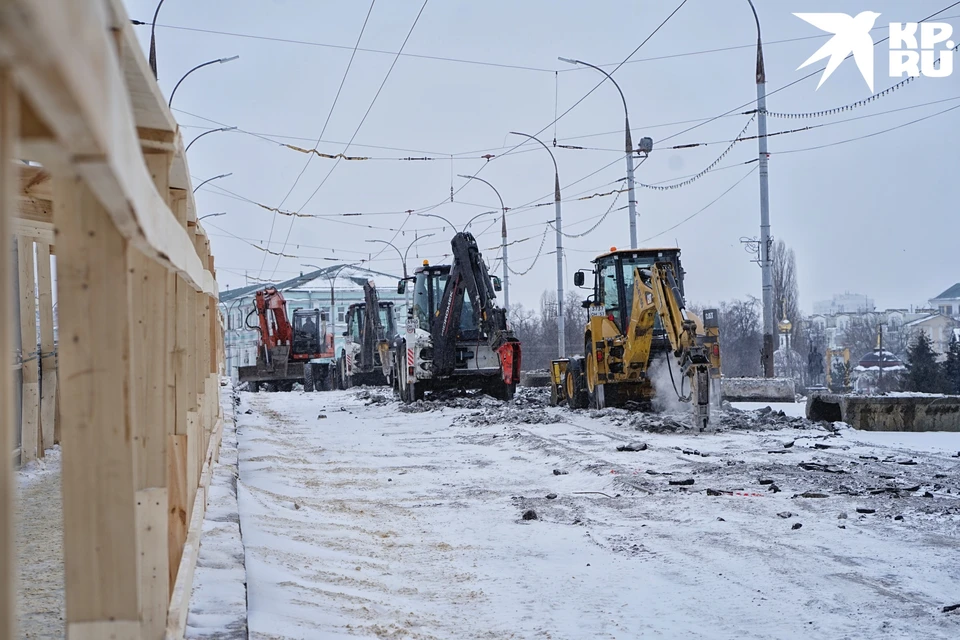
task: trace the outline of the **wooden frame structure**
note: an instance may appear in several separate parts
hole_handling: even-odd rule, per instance
[[[17,326],[22,335],[23,423],[13,424],[11,367],[0,366],[0,440],[6,448],[0,458],[0,638],[16,638],[13,523],[13,429],[21,430],[21,460],[28,463],[56,442],[62,447],[66,629],[69,640],[182,638],[212,465],[218,456],[222,417],[218,400],[223,357],[223,335],[210,242],[198,223],[180,133],[136,39],[121,0],[1,0],[0,5],[0,239],[0,300],[10,300],[13,277],[9,238],[18,238],[20,317],[0,319],[0,354],[12,354],[12,330]],[[58,339],[54,344],[50,254],[56,255]],[[35,316],[39,304],[39,337]]]

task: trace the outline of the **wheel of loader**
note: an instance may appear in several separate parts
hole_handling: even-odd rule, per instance
[[[308,362],[304,364],[304,382],[303,384],[304,392],[314,392],[316,389],[317,380],[315,378],[315,370],[314,365]]]
[[[588,390],[587,392],[584,371],[584,359],[579,357],[571,359],[567,367],[564,380],[565,389],[568,400],[568,405],[574,409],[582,409],[587,408],[589,401]]]
[[[424,399],[425,390],[422,384],[416,384],[415,382],[407,385],[407,390],[406,397],[408,403],[413,403]]]

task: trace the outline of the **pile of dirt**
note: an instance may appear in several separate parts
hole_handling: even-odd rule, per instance
[[[377,405],[387,405],[397,401],[391,393],[384,393],[367,389],[362,389],[354,395],[359,399],[366,400],[366,406]]]
[[[562,417],[555,412],[550,412],[541,407],[533,406],[524,406],[519,403],[498,403],[494,406],[487,407],[484,411],[475,412],[458,416],[454,419],[453,424],[464,426],[484,426],[500,424],[553,424],[562,422]]]
[[[749,411],[745,411],[730,407],[720,410],[712,410],[709,431],[767,431],[787,429],[814,430],[823,430],[826,426],[820,422],[811,421],[804,418],[788,416],[781,411],[775,411],[768,407]],[[591,412],[591,418],[610,417],[617,423],[641,431],[656,433],[676,433],[699,432],[699,428],[695,427],[688,412],[652,413],[643,413],[627,412],[617,409],[604,410]]]

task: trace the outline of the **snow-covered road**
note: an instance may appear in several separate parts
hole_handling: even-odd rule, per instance
[[[239,506],[246,560],[250,638],[826,638],[960,638],[960,612],[942,613],[942,607],[960,602],[960,458],[857,442],[858,433],[842,428],[837,432],[785,416],[742,414],[725,419],[720,433],[698,435],[670,432],[670,422],[608,410],[599,415],[545,407],[534,397],[521,397],[512,408],[490,400],[458,401],[456,407],[425,406],[426,411],[409,413],[377,391],[243,394],[239,412]],[[616,451],[632,441],[648,445],[645,451]],[[740,423],[753,425],[751,431],[729,428]],[[537,520],[521,518],[531,508]]]

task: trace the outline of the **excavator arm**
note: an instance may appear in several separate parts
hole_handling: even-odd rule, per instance
[[[488,271],[473,235],[468,232],[458,232],[451,242],[453,259],[451,269],[437,311],[437,321],[433,323],[431,334],[433,342],[435,370],[442,375],[450,374],[455,367],[457,337],[460,330],[460,319],[465,297],[469,301],[478,320],[481,332],[488,337],[491,347],[499,354],[504,383],[515,384],[519,378],[521,353],[519,341],[507,326],[505,310],[495,304],[495,294]]]
[[[634,279],[634,299],[630,334],[635,338],[631,350],[634,357],[640,356],[640,361],[648,362],[655,318],[659,316],[679,365],[682,377],[689,379],[690,395],[680,398],[693,404],[695,423],[704,429],[709,419],[710,395],[710,358],[708,350],[698,338],[698,323],[687,311],[671,263],[667,262],[657,262],[648,270],[637,269]]]
[[[378,292],[373,281],[367,280],[363,285],[365,304],[364,311],[365,315],[362,336],[361,354],[363,358],[370,358],[370,362],[363,363],[371,368],[374,364],[373,359],[374,350],[380,353],[380,361],[385,374],[389,372],[388,354],[389,346],[380,314],[380,305]]]

